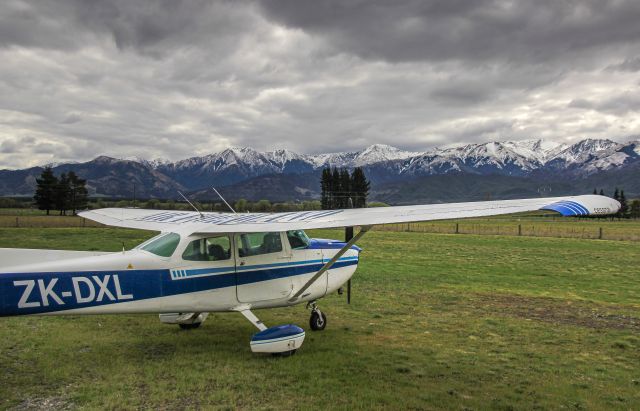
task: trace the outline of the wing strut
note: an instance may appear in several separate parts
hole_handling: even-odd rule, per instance
[[[293,302],[299,298],[318,278],[333,266],[338,260],[343,255],[367,232],[372,228],[372,225],[365,225],[367,226],[362,226],[361,230],[340,249],[337,254],[320,269],[308,282],[289,299],[289,302]]]
[[[268,328],[248,309],[242,309],[244,310],[240,310],[240,313],[262,332]]]

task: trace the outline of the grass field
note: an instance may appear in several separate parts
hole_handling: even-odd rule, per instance
[[[0,319],[0,408],[175,409],[504,409],[640,409],[640,243],[548,238],[431,234],[375,231],[362,238],[362,261],[353,282],[353,304],[346,305],[344,296],[333,295],[319,302],[329,321],[325,332],[311,332],[296,356],[284,359],[251,355],[248,342],[255,330],[240,314],[214,313],[200,329],[188,331],[160,324],[156,316],[37,317]],[[99,228],[0,229],[0,246],[116,250],[136,244],[151,234],[137,231]],[[269,325],[293,322],[307,328],[308,312],[301,306],[256,312]],[[317,237],[340,238],[341,231],[321,230],[309,233]]]

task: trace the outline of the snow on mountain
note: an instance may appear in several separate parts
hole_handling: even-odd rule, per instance
[[[601,155],[613,151],[620,145],[610,140],[600,139],[586,139],[569,146],[555,155],[554,157],[549,159],[549,161],[562,162],[566,164],[573,164],[585,162],[597,155]]]
[[[568,145],[555,142],[548,141],[541,139],[531,139],[533,140],[515,141],[514,142],[508,141],[501,144],[510,149],[515,153],[523,157],[536,160],[542,164],[544,164],[547,160],[566,148]]]
[[[525,175],[537,170],[558,170],[571,168],[574,172],[587,174],[624,165],[631,158],[635,159],[640,151],[640,141],[622,145],[609,140],[586,139],[572,145],[568,145],[539,139],[528,140],[463,144],[458,144],[432,149],[423,153],[406,151],[385,144],[375,144],[360,151],[331,153],[311,155],[299,154],[286,149],[279,149],[268,152],[259,152],[249,147],[232,147],[219,152],[200,157],[193,157],[173,163],[161,159],[150,161],[137,158],[131,160],[166,173],[184,184],[194,176],[198,181],[215,176],[224,183],[267,174],[294,173],[306,173],[325,167],[375,167],[377,174],[386,171],[397,174],[418,175],[444,174],[455,172],[466,172],[482,174]]]
[[[405,159],[420,155],[420,153],[405,151],[399,149],[388,145],[380,144],[375,144],[360,152],[353,158],[353,166],[361,166],[386,161]]]
[[[619,168],[629,163],[640,159],[640,141],[636,141],[623,144],[616,144],[609,148],[598,151],[591,157],[580,165],[580,169],[581,173],[587,175],[596,173],[600,171],[615,169]]]
[[[283,167],[288,163],[294,161],[308,161],[308,156],[301,155],[286,149],[279,149],[273,151],[264,153],[265,158],[274,163]]]
[[[308,155],[296,153],[286,149],[279,149],[267,152],[260,152],[248,147],[232,147],[216,153],[172,162],[160,159],[149,161],[138,158],[122,160],[101,156],[92,161],[106,165],[132,161],[160,173],[187,187],[207,187],[212,184],[219,185],[231,184],[255,177],[274,174],[302,174],[314,172],[324,167],[362,167],[377,181],[387,181],[405,176],[419,176],[454,173],[467,173],[487,175],[493,174],[517,176],[526,176],[532,173],[551,175],[560,172],[576,175],[587,175],[601,171],[622,167],[629,163],[640,159],[640,140],[623,144],[619,144],[609,140],[587,139],[569,146],[540,139],[531,140],[459,144],[438,148],[421,153],[402,150],[388,145],[375,144],[360,151]]]
[[[505,143],[497,142],[489,142],[480,144],[472,144],[444,149],[435,154],[458,162],[466,167],[487,172],[495,171],[502,174],[513,175],[520,175],[542,166],[540,159],[544,157],[544,153],[532,155],[533,148],[536,143],[522,144],[518,142]]]
[[[321,168],[329,166],[332,167],[348,167],[352,164],[355,157],[357,156],[358,152],[341,152],[339,153],[330,153],[314,155],[310,156],[310,160],[311,160],[315,168]]]

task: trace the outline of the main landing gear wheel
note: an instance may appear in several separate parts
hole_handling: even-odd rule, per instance
[[[275,357],[280,357],[284,358],[292,356],[296,354],[297,350],[298,349],[294,349],[294,350],[287,351],[279,353],[272,353],[272,356]]]
[[[199,321],[198,323],[186,324],[179,324],[180,328],[184,330],[188,330],[195,329],[199,328],[201,324]]]
[[[327,321],[326,315],[319,310],[315,302],[313,302],[308,305],[311,307],[310,328],[314,331],[320,331],[325,329]]]

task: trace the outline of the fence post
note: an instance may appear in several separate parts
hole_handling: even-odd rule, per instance
[[[84,228],[85,227],[86,219],[84,218],[82,218],[82,227]]]
[[[598,237],[601,241],[603,238],[603,229],[601,226],[599,229],[599,237]]]
[[[459,234],[459,223],[456,223],[455,228],[455,234]]]
[[[17,229],[19,226],[19,217],[16,216],[16,221],[15,225]]]
[[[522,234],[522,227],[520,223],[518,226],[518,236],[521,236]]]

